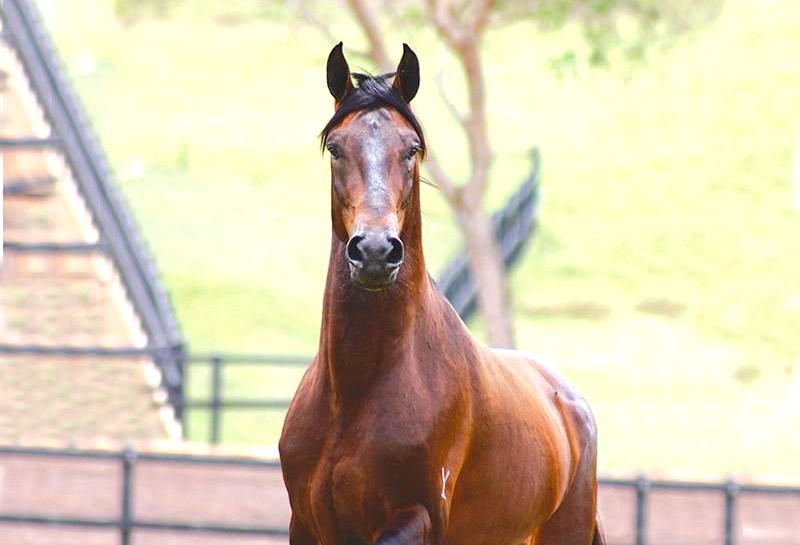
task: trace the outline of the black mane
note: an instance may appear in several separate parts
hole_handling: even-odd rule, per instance
[[[396,74],[392,73],[376,76],[352,72],[352,76],[356,81],[356,86],[344,97],[337,110],[321,132],[321,146],[324,150],[330,132],[349,114],[356,111],[372,109],[383,107],[391,107],[403,116],[412,126],[420,139],[420,145],[423,154],[426,148],[423,132],[420,124],[409,105],[402,97],[399,92],[390,85],[388,80]]]

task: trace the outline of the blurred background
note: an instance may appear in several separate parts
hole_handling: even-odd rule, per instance
[[[484,206],[496,210],[528,171],[530,148],[540,146],[544,165],[539,229],[526,253],[509,274],[517,347],[545,356],[576,383],[591,402],[600,421],[602,469],[670,469],[703,472],[774,472],[798,479],[800,389],[793,378],[800,359],[800,292],[798,288],[800,213],[793,205],[792,168],[800,130],[800,12],[791,1],[754,2],[730,0],[718,6],[667,1],[651,45],[634,13],[606,22],[603,14],[538,13],[535,2],[499,4],[492,13],[480,45],[489,135],[495,156]],[[261,1],[73,2],[49,5],[52,32],[164,278],[191,350],[315,352],[329,242],[329,174],[316,137],[333,110],[324,79],[324,61],[335,40],[344,40],[353,70],[383,72],[367,54],[370,44],[347,3],[278,3]],[[443,42],[421,4],[370,4],[391,61],[398,62],[404,40],[414,46],[422,65],[422,88],[414,104],[435,154],[457,184],[466,181],[470,164],[463,134],[442,101],[437,85],[464,110],[465,83],[458,59]],[[425,250],[433,275],[462,247],[459,231],[441,191],[423,185]],[[251,439],[259,422],[231,422],[232,439]],[[612,35],[592,40],[593,25]],[[478,316],[469,325],[480,334],[482,325]]]
[[[537,147],[542,158],[534,230],[504,279],[483,288],[500,297],[493,307],[479,298],[467,324],[478,337],[493,344],[513,343],[550,361],[586,395],[599,421],[601,473],[712,480],[734,477],[760,481],[800,483],[800,87],[800,4],[793,0],[568,0],[456,3],[438,12],[441,2],[209,0],[39,0],[38,4],[68,76],[109,159],[112,171],[169,294],[189,355],[221,352],[285,354],[302,362],[316,351],[330,234],[328,159],[320,153],[318,135],[333,110],[325,82],[325,58],[341,39],[352,70],[383,74],[398,62],[405,41],[419,54],[422,84],[413,104],[434,157],[424,174],[437,187],[422,185],[424,244],[429,269],[436,278],[465,249],[497,254],[497,248],[476,248],[463,233],[502,207],[531,172],[531,151]],[[229,398],[290,397],[303,367],[242,366],[225,370],[224,391]],[[228,445],[273,445],[279,435],[283,411],[224,410],[221,441]],[[207,397],[215,375],[203,364],[185,375],[186,399]],[[202,407],[184,412],[191,440],[207,441],[210,412]],[[477,194],[479,210],[460,210],[449,192]],[[27,326],[6,310],[8,339]],[[6,239],[14,234],[12,199],[6,196]],[[483,151],[490,169],[485,180],[475,180]],[[26,306],[5,290],[6,307]],[[486,316],[510,316],[508,323],[484,320]]]

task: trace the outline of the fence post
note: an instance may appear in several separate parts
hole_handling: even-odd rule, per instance
[[[649,481],[645,475],[641,474],[636,481],[636,498],[635,519],[636,545],[646,545],[646,522],[647,496],[650,488]]]
[[[725,528],[725,545],[735,545],[736,541],[735,510],[735,503],[739,488],[738,484],[732,478],[725,483],[725,518],[724,522]]]
[[[211,422],[210,439],[212,444],[219,444],[221,436],[221,402],[223,383],[222,367],[223,363],[222,357],[218,354],[214,354],[212,358],[212,392],[211,401],[212,407]]]
[[[122,487],[121,510],[120,533],[120,541],[121,545],[130,545],[131,541],[132,520],[132,490],[133,468],[136,458],[136,452],[128,445],[124,450],[121,457],[122,463]]]

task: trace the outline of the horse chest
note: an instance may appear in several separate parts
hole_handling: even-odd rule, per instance
[[[428,445],[415,439],[415,434],[411,433],[401,439],[377,433],[364,434],[362,426],[368,426],[370,430],[382,429],[371,423],[344,423],[339,433],[332,433],[328,444],[311,481],[310,507],[314,519],[320,522],[321,540],[326,543],[348,542],[372,543],[389,518],[399,507],[426,501],[426,476],[432,471]]]

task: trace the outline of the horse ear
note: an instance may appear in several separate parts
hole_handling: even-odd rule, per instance
[[[404,100],[408,103],[414,98],[417,93],[420,84],[419,63],[417,56],[414,52],[405,42],[403,45],[403,55],[396,70],[396,76],[393,83],[393,87],[400,93]]]
[[[331,51],[328,57],[327,64],[327,85],[330,92],[337,102],[342,100],[344,97],[353,87],[349,67],[343,53],[343,43],[339,42]]]

